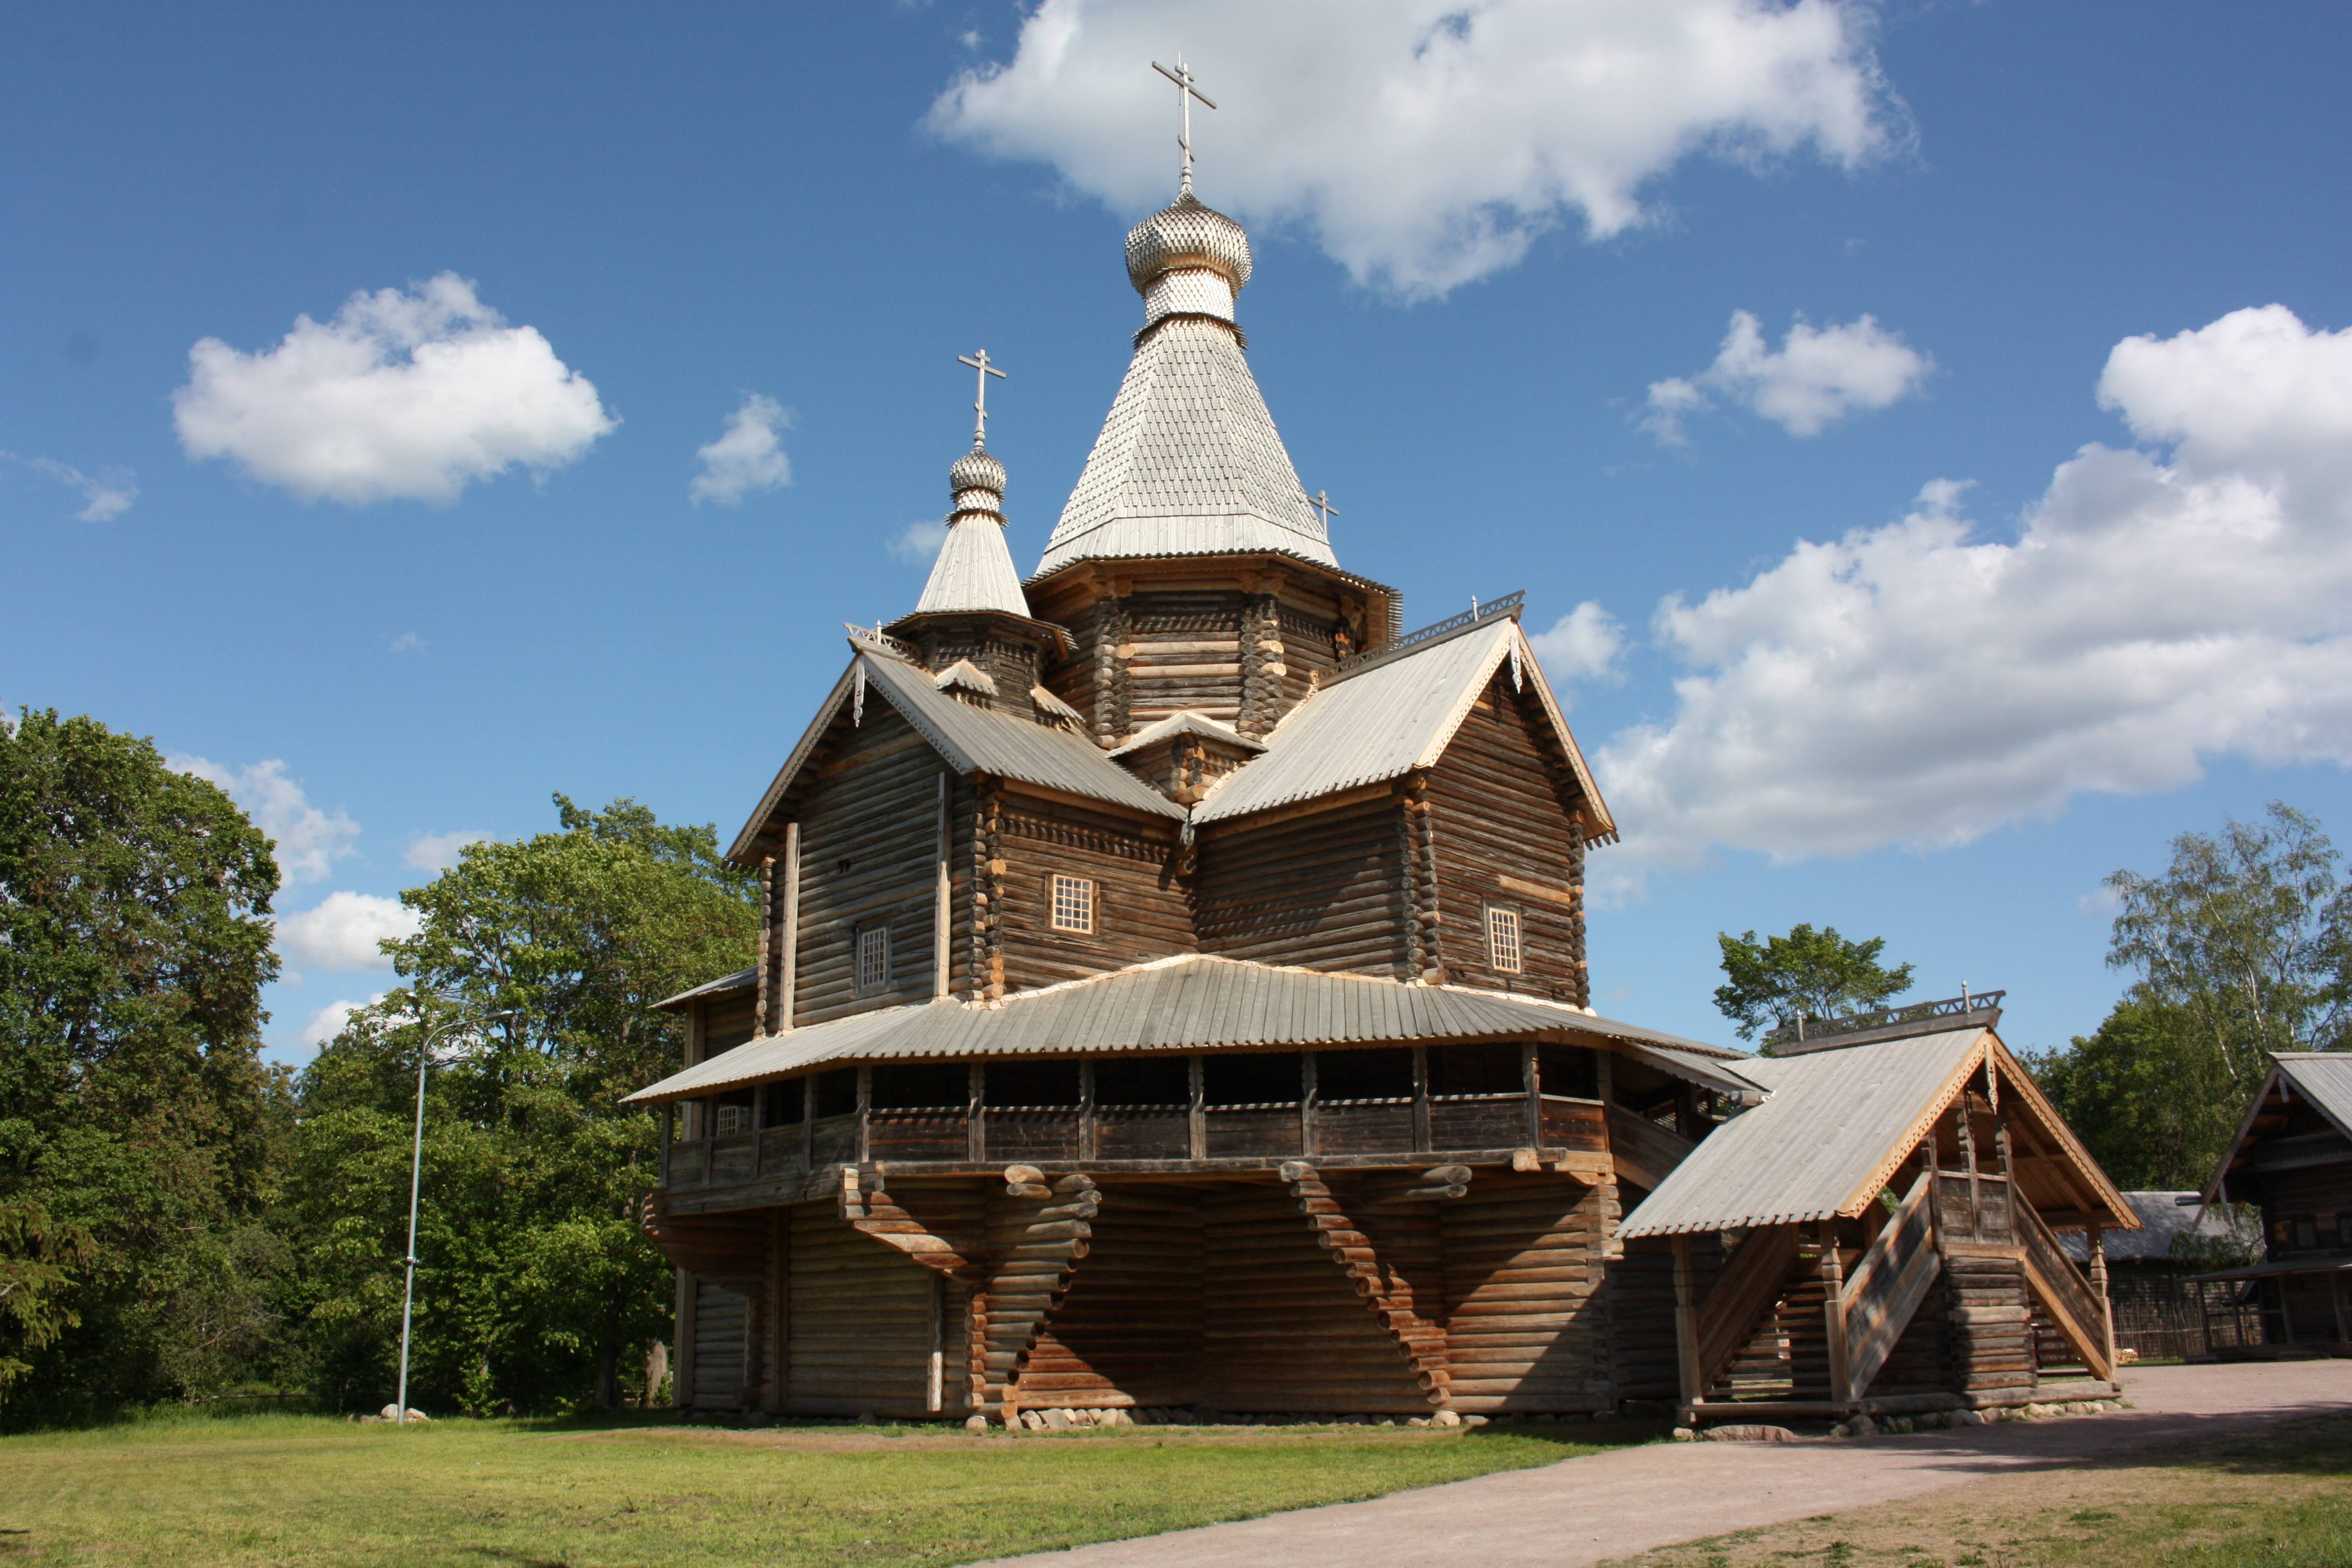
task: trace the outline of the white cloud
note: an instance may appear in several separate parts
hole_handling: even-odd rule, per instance
[[[1547,671],[1562,686],[1580,680],[1622,681],[1618,661],[1626,644],[1622,626],[1596,601],[1587,600],[1559,619],[1549,630],[1532,635],[1528,641]]]
[[[131,470],[111,468],[94,475],[47,457],[24,457],[12,452],[0,451],[0,459],[16,462],[81,492],[85,505],[75,516],[81,521],[109,521],[131,509],[139,493]]]
[[[2013,541],[1983,540],[1959,509],[1964,486],[1937,480],[1898,521],[1806,543],[1744,585],[1661,604],[1654,626],[1685,665],[1671,723],[1630,728],[1601,748],[1596,771],[1628,836],[1624,868],[1697,863],[1716,845],[1783,859],[1961,844],[2017,819],[2052,816],[2076,795],[2168,790],[2199,778],[2205,758],[2231,754],[2260,764],[2352,760],[2352,332],[2312,331],[2282,306],[2239,311],[2168,340],[2127,339],[2110,354],[2099,396],[2157,449],[2087,447],[2061,465]]]
[[[908,524],[899,535],[888,542],[887,547],[891,553],[903,561],[926,564],[935,560],[947,536],[947,527],[943,521],[923,521]]]
[[[1654,219],[1644,188],[1695,153],[1749,163],[1805,153],[1852,169],[1905,140],[1907,119],[1883,82],[1870,45],[1871,12],[1846,0],[1590,0],[1573,6],[1549,0],[1208,0],[1184,8],[1181,35],[1201,51],[1187,58],[1218,110],[1193,113],[1203,198],[1244,218],[1297,223],[1359,280],[1409,298],[1433,296],[1517,262],[1535,236],[1573,216],[1596,239]],[[1174,90],[1148,70],[1150,59],[1174,64],[1170,10],[1150,0],[1045,0],[1024,18],[1012,60],[962,72],[931,109],[931,127],[1001,157],[1045,161],[1076,190],[1122,211],[1139,212],[1171,196],[1176,174]]]
[[[790,460],[780,446],[780,433],[791,426],[791,414],[772,397],[747,392],[719,438],[697,449],[700,468],[689,485],[689,499],[698,505],[706,500],[727,506],[738,505],[751,492],[775,489],[790,483]]]
[[[331,893],[311,910],[280,917],[277,924],[277,947],[284,957],[320,970],[383,970],[392,967],[378,945],[381,942],[415,935],[422,927],[421,915],[393,898],[341,890]]]
[[[226,790],[273,841],[280,873],[288,884],[325,879],[333,862],[352,854],[361,827],[341,810],[329,813],[310,805],[299,784],[284,775],[284,762],[271,758],[238,772],[201,757],[182,754],[167,758],[168,767],[208,781]]]
[[[419,652],[426,648],[425,641],[416,633],[409,630],[395,637],[389,643],[389,650],[397,653]]]
[[[413,868],[428,871],[445,870],[457,865],[461,850],[467,845],[487,840],[490,835],[479,832],[458,831],[436,835],[419,835],[413,838],[404,853],[404,862]]]
[[[1642,426],[1664,445],[1686,444],[1683,420],[1720,395],[1801,437],[1814,436],[1849,414],[1884,409],[1918,389],[1934,363],[1866,313],[1853,322],[1816,329],[1799,317],[1776,352],[1769,348],[1758,317],[1744,310],[1735,311],[1715,362],[1693,378],[1675,377],[1650,384]]]
[[[191,379],[173,395],[175,429],[190,458],[233,458],[257,479],[303,498],[355,505],[401,498],[448,504],[470,483],[520,465],[539,475],[571,463],[615,426],[589,381],[562,363],[536,328],[512,325],[479,300],[470,281],[446,271],[418,286],[354,294],[327,324],[302,314],[277,348],[247,354],[215,338],[201,339],[190,351]]]
[[[380,1004],[387,994],[379,992],[363,1001],[338,1000],[316,1011],[300,1031],[298,1037],[300,1044],[313,1049],[323,1047],[340,1034],[352,1013]]]

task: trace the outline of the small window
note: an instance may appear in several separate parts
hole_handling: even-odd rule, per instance
[[[728,1104],[718,1107],[716,1121],[717,1135],[723,1138],[736,1136],[752,1131],[752,1109],[749,1106]]]
[[[1082,933],[1093,933],[1096,921],[1096,883],[1090,879],[1056,874],[1052,877],[1051,896],[1051,927],[1056,931]]]
[[[888,927],[877,925],[862,929],[857,933],[856,954],[856,989],[859,995],[877,994],[888,989],[890,981],[890,943]]]
[[[1517,910],[1489,905],[1486,911],[1490,966],[1498,972],[1517,973],[1523,970],[1520,914]]]

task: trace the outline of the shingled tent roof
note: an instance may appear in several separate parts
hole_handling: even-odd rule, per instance
[[[1757,1089],[1743,1074],[1751,1058],[1706,1044],[1597,1016],[1571,1006],[1523,995],[1278,966],[1197,953],[1155,961],[1087,979],[1013,994],[995,1003],[941,1001],[887,1007],[753,1040],[631,1094],[628,1102],[651,1103],[696,1098],[839,1062],[1130,1051],[1171,1052],[1508,1040],[1610,1044],[1667,1073],[1734,1096]]]
[[[1738,1070],[1769,1091],[1762,1104],[1736,1116],[1704,1140],[1623,1222],[1624,1237],[1697,1234],[1858,1216],[1879,1194],[1990,1057],[2011,1116],[2017,1171],[2027,1199],[2057,1227],[2094,1215],[2102,1225],[2137,1229],[2138,1216],[1990,1028],[1971,1026],[1780,1058],[1743,1060]]]

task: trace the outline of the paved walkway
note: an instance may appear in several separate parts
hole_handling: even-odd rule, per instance
[[[2126,1412],[1831,1444],[1654,1444],[1339,1505],[1016,1560],[1035,1568],[1255,1568],[1270,1563],[1370,1568],[1427,1568],[1433,1563],[1476,1561],[1483,1568],[1574,1568],[1695,1538],[1920,1496],[1984,1475],[2081,1464],[2148,1446],[2232,1433],[2352,1405],[2352,1360],[2124,1370]]]

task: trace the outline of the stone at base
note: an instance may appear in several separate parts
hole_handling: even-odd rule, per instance
[[[975,1414],[968,1417],[964,1424],[964,1430],[976,1434],[986,1434],[990,1429],[991,1425],[986,1415]]]
[[[1462,1425],[1462,1417],[1458,1413],[1450,1409],[1443,1409],[1436,1412],[1430,1419],[1431,1425],[1440,1427],[1455,1427]]]
[[[1690,1427],[1676,1427],[1672,1434],[1673,1440],[1678,1442],[1688,1442],[1696,1440],[1696,1435]]]

